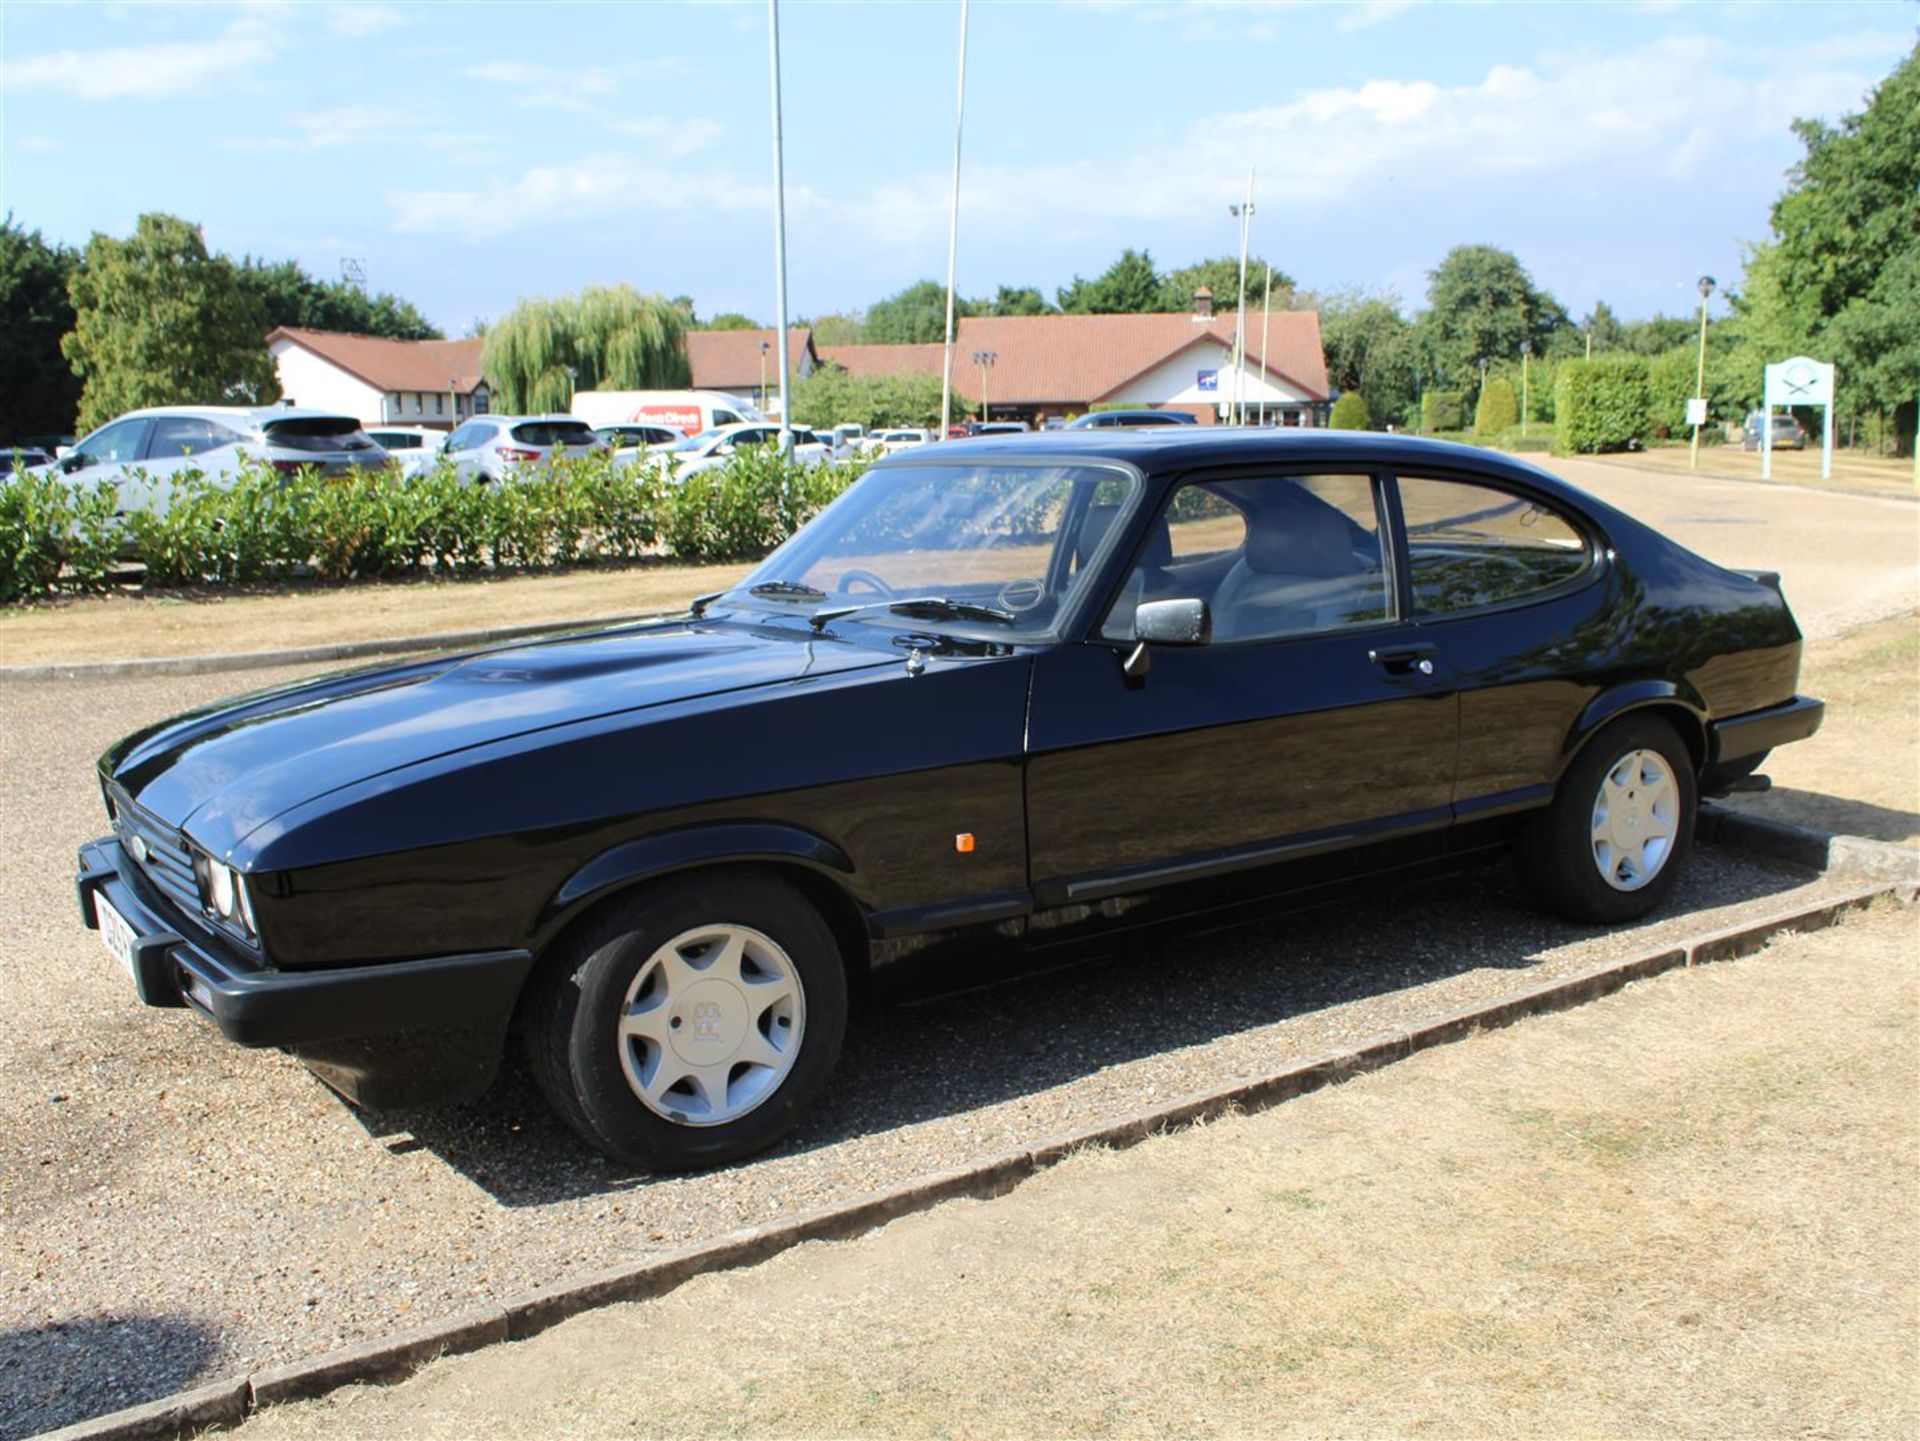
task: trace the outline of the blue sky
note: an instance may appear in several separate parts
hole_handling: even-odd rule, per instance
[[[1577,316],[1604,298],[1627,316],[1685,309],[1702,270],[1733,282],[1798,151],[1788,121],[1850,112],[1915,42],[1916,7],[1905,1],[1814,4],[1093,3],[1067,6],[976,1],[972,14],[959,276],[964,294],[1007,283],[1053,288],[1104,267],[1125,245],[1146,246],[1163,268],[1236,248],[1229,206],[1257,168],[1254,246],[1308,287],[1390,289],[1417,304],[1432,265],[1458,242],[1507,246]],[[198,220],[216,249],[298,260],[322,277],[361,257],[373,286],[408,297],[451,334],[526,297],[619,280],[770,320],[773,308],[766,5],[425,3],[56,5],[10,0],[0,8],[0,201],[20,222],[75,244],[157,208]],[[854,308],[944,269],[958,4],[788,4],[782,6],[792,313]]]

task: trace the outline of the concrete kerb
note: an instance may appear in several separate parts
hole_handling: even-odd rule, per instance
[[[126,678],[168,675],[197,675],[467,648],[533,636],[602,628],[648,620],[675,613],[659,611],[573,620],[554,620],[506,627],[335,643],[280,650],[192,656],[141,658],[109,661],[0,666],[0,682]]]
[[[1911,889],[1920,885],[1920,850],[1858,836],[1828,833],[1769,818],[1747,815],[1708,803],[1700,808],[1697,835],[1704,842],[1737,847],[1825,873],[1864,880],[1891,881]]]
[[[184,1434],[206,1426],[234,1424],[262,1406],[319,1396],[349,1384],[384,1384],[403,1379],[438,1357],[533,1335],[581,1312],[616,1303],[657,1298],[696,1276],[755,1264],[808,1241],[851,1239],[899,1218],[953,1199],[995,1197],[1082,1149],[1118,1148],[1235,1113],[1251,1113],[1383,1067],[1412,1055],[1531,1017],[1573,1008],[1665,971],[1752,955],[1782,934],[1822,929],[1885,895],[1911,899],[1910,887],[1879,879],[1852,891],[1538,985],[1502,1000],[1440,1016],[1252,1081],[1173,1100],[958,1170],[923,1177],[849,1203],[744,1230],[702,1244],[528,1292],[428,1327],[188,1391],[48,1433],[62,1441],[118,1441]]]

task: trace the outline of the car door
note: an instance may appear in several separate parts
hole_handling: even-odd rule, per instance
[[[1422,474],[1406,469],[1396,479],[1397,502],[1403,516],[1411,614],[1447,665],[1460,696],[1460,753],[1454,800],[1461,823],[1495,818],[1548,801],[1579,717],[1608,681],[1623,633],[1646,621],[1608,587],[1600,584],[1604,543],[1567,510],[1511,481],[1437,470]]]
[[[485,478],[481,449],[492,436],[494,427],[482,422],[469,422],[455,430],[446,442],[444,454],[460,480],[474,482]]]
[[[152,423],[151,417],[131,417],[111,423],[83,439],[59,461],[60,469],[80,483],[90,485],[99,481],[111,481],[121,493],[116,509],[122,514],[139,504],[142,488],[136,481],[130,484],[129,471],[140,463]]]
[[[1065,921],[1036,916],[1035,939],[1075,931],[1095,902],[1261,869],[1269,864],[1390,842],[1393,858],[1433,855],[1449,822],[1457,736],[1456,702],[1447,665],[1405,617],[1405,595],[1392,559],[1389,491],[1383,478],[1364,472],[1308,474],[1242,473],[1194,476],[1174,487],[1147,526],[1130,570],[1095,637],[1056,648],[1036,659],[1029,725],[1028,796],[1031,876],[1038,906],[1059,908]],[[1214,633],[1205,645],[1152,647],[1145,676],[1125,674],[1136,606],[1177,597],[1207,601]]]
[[[195,416],[162,415],[153,419],[139,465],[122,485],[122,505],[165,511],[176,486],[190,477],[204,476],[219,484],[229,484],[238,465],[240,434],[211,420]]]

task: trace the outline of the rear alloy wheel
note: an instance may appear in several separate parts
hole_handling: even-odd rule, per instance
[[[836,1064],[846,1023],[847,985],[841,958],[829,926],[801,894],[775,875],[742,868],[671,879],[606,904],[561,943],[530,1003],[527,1043],[531,1066],[550,1103],[590,1142],[617,1159],[661,1172],[726,1164],[773,1144],[792,1127]]]
[[[1578,921],[1613,923],[1637,919],[1654,910],[1671,891],[1693,839],[1698,792],[1690,755],[1672,726],[1657,716],[1627,716],[1609,725],[1590,740],[1563,777],[1551,806],[1534,817],[1515,854],[1522,879],[1546,906]]]

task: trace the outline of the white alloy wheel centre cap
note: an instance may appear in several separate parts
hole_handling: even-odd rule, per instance
[[[673,1002],[668,1021],[670,1044],[680,1059],[689,1066],[704,1066],[730,1060],[740,1048],[748,1026],[748,1006],[737,984],[718,978],[698,982]]]

